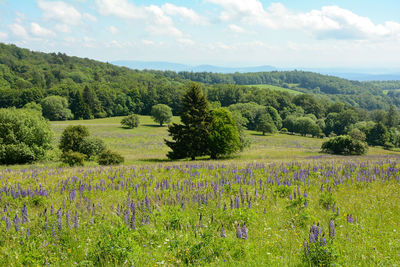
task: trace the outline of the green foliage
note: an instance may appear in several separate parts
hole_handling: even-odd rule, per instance
[[[269,133],[273,133],[277,132],[277,129],[274,122],[271,117],[268,113],[262,113],[257,116],[256,123],[256,130],[262,132],[262,133],[264,136],[266,132]]]
[[[241,146],[237,124],[232,117],[231,113],[226,108],[219,108],[211,111],[211,116],[212,118],[209,130],[209,147],[211,158],[214,159],[223,155],[229,155],[234,153],[240,150]]]
[[[378,122],[368,131],[367,136],[367,140],[368,144],[373,145],[382,146],[386,146],[387,144],[390,140],[390,135],[387,128],[386,127],[383,123],[379,122]]]
[[[36,103],[37,102],[31,102],[26,104],[25,104],[23,108],[25,109],[29,109],[35,111],[37,111],[41,116],[42,112],[42,108],[41,105]]]
[[[45,98],[44,98],[41,103],[42,108],[43,116],[49,119],[50,120],[65,120],[72,119],[73,116],[70,109],[68,109],[68,104],[67,99],[60,96],[49,96]]]
[[[119,153],[109,150],[103,150],[98,156],[97,162],[101,165],[118,165],[124,162],[124,157],[122,157]]]
[[[79,152],[68,150],[70,151],[64,151],[61,156],[60,160],[64,163],[68,164],[70,166],[82,166],[84,165],[84,161],[86,157],[87,156]]]
[[[172,138],[172,141],[166,141],[166,145],[172,149],[167,155],[169,159],[179,159],[189,157],[193,160],[199,156],[207,155],[209,152],[208,140],[209,142],[209,134],[208,129],[210,124],[210,120],[208,102],[201,89],[199,84],[192,83],[180,102],[182,103],[180,114],[182,124],[172,124],[168,129],[169,134]]]
[[[28,163],[42,159],[45,155],[46,151],[50,149],[53,135],[51,130],[48,124],[44,118],[36,112],[24,109],[20,110],[15,109],[0,109],[0,164],[7,164]]]
[[[138,127],[140,122],[139,119],[138,115],[134,114],[131,114],[121,120],[121,125],[126,128],[131,129]]]
[[[80,152],[80,149],[83,142],[85,138],[89,137],[89,131],[87,127],[82,125],[71,125],[67,127],[66,127],[63,132],[60,139],[59,148],[64,152],[72,151],[76,152]]]
[[[323,143],[321,149],[323,152],[332,154],[353,155],[361,155],[366,153],[368,149],[368,147],[366,143],[348,136],[342,136],[344,135],[340,136],[339,136],[331,138]]]
[[[337,261],[338,255],[337,249],[333,243],[333,240],[329,238],[327,242],[326,246],[322,246],[319,242],[309,244],[309,248],[308,249],[303,256],[303,264],[306,266],[324,266],[322,267],[334,266],[336,261]]]
[[[154,121],[160,124],[161,127],[164,123],[167,123],[171,122],[172,116],[172,109],[168,106],[164,104],[158,104],[153,106],[151,111],[151,115]]]
[[[82,138],[82,141],[79,146],[79,152],[86,155],[87,157],[88,158],[92,158],[91,157],[99,154],[105,150],[106,148],[104,141],[96,137],[89,136]]]

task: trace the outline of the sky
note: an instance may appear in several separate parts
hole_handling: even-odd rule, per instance
[[[400,69],[400,1],[396,0],[309,0],[305,1],[287,0],[274,1],[260,0],[170,0],[166,1],[148,0],[68,0],[61,1],[41,0],[0,0],[0,42],[13,44],[36,51],[65,53],[74,56],[85,57],[108,62],[117,60],[166,61],[193,65],[208,64],[239,67],[269,65],[282,68],[335,68],[358,69],[363,68]]]

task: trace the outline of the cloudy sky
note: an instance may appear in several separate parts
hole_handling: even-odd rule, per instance
[[[271,1],[263,0],[172,0],[166,1],[146,0],[68,0],[62,1],[40,0],[0,0],[0,42],[11,43],[37,51],[52,52],[62,52],[72,55],[105,61],[124,60],[166,61],[190,64],[212,64],[222,66],[243,66],[270,65],[281,67],[400,68],[400,2],[396,0],[339,0],[335,1],[323,0],[296,1],[292,0]]]

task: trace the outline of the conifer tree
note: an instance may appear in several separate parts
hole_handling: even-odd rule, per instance
[[[180,116],[182,124],[172,124],[168,130],[169,134],[172,138],[172,141],[165,141],[167,145],[173,150],[166,155],[171,159],[180,159],[190,157],[193,161],[197,156],[201,156],[209,154],[208,147],[209,134],[208,132],[210,123],[209,108],[208,102],[201,89],[199,84],[192,83],[182,99]]]

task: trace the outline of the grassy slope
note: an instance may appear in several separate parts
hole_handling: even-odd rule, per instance
[[[148,116],[140,116],[140,126],[135,129],[125,129],[120,126],[120,121],[122,117],[117,117],[93,120],[77,121],[51,122],[52,127],[56,134],[55,147],[62,130],[68,125],[77,125],[79,124],[88,126],[91,134],[104,140],[110,148],[119,152],[124,156],[126,160],[125,164],[150,164],[167,160],[166,154],[169,148],[164,144],[164,139],[168,137],[167,127],[160,127]],[[248,131],[249,137],[252,143],[251,147],[240,153],[232,158],[223,160],[229,162],[245,161],[298,160],[316,156],[329,157],[334,156],[323,155],[319,153],[320,148],[323,141],[322,139],[313,138],[294,135],[286,135],[278,134],[262,136],[259,132]],[[371,148],[367,156],[394,154],[394,153],[378,148]],[[174,116],[173,121],[178,122],[179,118]]]

